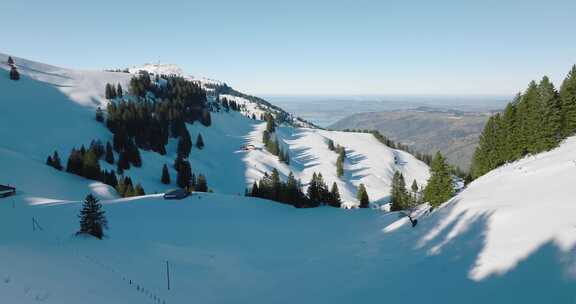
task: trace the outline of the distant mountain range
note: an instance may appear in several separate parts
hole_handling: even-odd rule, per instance
[[[414,109],[375,112],[354,114],[346,117],[329,126],[329,128],[337,130],[350,129],[364,129],[377,130],[392,140],[406,144],[418,151],[432,154],[439,150],[445,155],[450,163],[464,170],[469,169],[475,148],[480,134],[486,121],[493,112],[489,111],[483,112],[468,112],[457,110],[447,110],[430,107],[419,107]]]

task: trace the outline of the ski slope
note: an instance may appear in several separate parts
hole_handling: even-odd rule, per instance
[[[143,167],[127,171],[134,181],[142,183],[150,195],[120,200],[113,189],[106,185],[54,170],[44,164],[46,156],[57,149],[64,161],[70,149],[95,139],[111,140],[111,132],[93,119],[96,107],[104,104],[103,89],[106,82],[126,84],[131,74],[66,69],[15,58],[23,79],[16,82],[0,76],[0,183],[17,186],[18,195],[0,200],[0,303],[129,303],[375,303],[382,302],[485,303],[574,303],[576,299],[576,191],[572,185],[576,177],[576,137],[570,138],[557,149],[512,163],[481,177],[440,208],[431,212],[424,206],[417,210],[418,225],[412,229],[407,218],[366,208],[347,211],[330,208],[301,209],[243,196],[244,188],[275,167],[285,176],[291,171],[306,183],[314,172],[321,172],[329,185],[336,180],[347,207],[355,207],[355,187],[364,182],[373,201],[384,204],[388,199],[391,178],[395,170],[401,170],[409,184],[414,178],[422,186],[428,177],[428,168],[408,154],[379,144],[370,134],[335,132],[308,128],[278,127],[276,136],[291,153],[289,167],[262,149],[263,122],[246,118],[246,113],[228,112],[213,113],[212,126],[188,125],[193,141],[200,132],[206,145],[203,150],[192,148],[191,161],[194,172],[206,174],[214,193],[196,194],[182,201],[164,201],[160,194],[171,186],[158,183],[163,163],[172,164],[175,156],[176,140],[169,142],[167,156],[142,151]],[[92,192],[102,200],[111,226],[104,241],[77,237],[79,201]],[[329,138],[349,151],[343,179],[336,178],[336,154],[326,146]],[[166,260],[170,267],[171,289],[167,289]],[[242,145],[253,144],[257,149],[243,152]],[[6,62],[6,55],[0,55],[0,62]]]
[[[214,192],[228,194],[243,194],[246,188],[274,168],[278,168],[285,179],[291,171],[306,184],[314,172],[322,173],[328,185],[337,182],[347,207],[357,206],[356,189],[360,183],[365,183],[372,202],[385,203],[389,200],[390,182],[395,169],[402,171],[409,182],[416,178],[419,185],[424,185],[429,175],[427,166],[410,155],[401,151],[397,151],[379,143],[370,134],[332,132],[315,129],[284,126],[279,128],[278,137],[286,148],[290,148],[291,165],[287,166],[279,162],[277,158],[261,148],[254,151],[243,151],[242,147],[249,143],[260,148],[265,122],[251,119],[253,113],[259,117],[268,108],[255,104],[244,98],[230,95],[222,96],[244,105],[247,110],[240,112],[212,112],[212,126],[206,127],[198,123],[187,125],[194,142],[201,133],[206,145],[203,150],[193,148],[190,159],[194,173],[206,175],[210,187]],[[24,164],[13,163],[12,167],[29,166],[30,161],[41,167],[49,154],[58,151],[64,165],[72,148],[82,145],[88,146],[92,140],[99,139],[103,142],[112,141],[112,134],[102,124],[95,121],[95,108],[100,107],[105,108],[107,101],[103,96],[105,83],[120,83],[126,91],[132,74],[117,72],[83,71],[61,68],[14,57],[22,77],[20,81],[12,81],[5,77],[0,78],[0,90],[6,105],[0,115],[0,153],[15,153]],[[126,172],[135,182],[142,184],[147,193],[160,193],[175,187],[176,173],[172,168],[176,155],[177,139],[171,139],[165,156],[142,150],[143,167],[132,168]],[[328,150],[326,142],[329,138],[348,149],[350,156],[345,165],[345,175],[342,179],[336,176],[336,153]],[[164,185],[159,182],[163,164],[169,165],[173,185]],[[162,67],[162,73],[179,70],[173,65],[162,66],[146,65],[143,69],[150,72],[156,72]],[[0,182],[26,186],[6,171],[0,173]],[[7,55],[0,55],[1,67],[7,70]],[[101,161],[101,168],[112,169],[116,168]],[[138,73],[141,69],[133,68],[131,72]]]
[[[181,201],[165,201],[158,195],[124,199],[107,199],[103,201],[110,225],[106,239],[100,240],[72,236],[78,228],[77,214],[81,206],[75,201],[38,202],[24,192],[0,202],[0,302],[15,303],[212,303],[363,303],[408,301],[443,303],[572,303],[576,297],[575,248],[576,208],[573,203],[574,191],[570,186],[576,175],[576,136],[553,151],[524,159],[495,171],[477,180],[452,200],[433,212],[419,211],[419,224],[414,228],[396,213],[384,213],[368,209],[359,209],[346,212],[333,208],[299,209],[258,199],[234,195],[196,194]],[[64,198],[70,189],[55,190],[40,183],[38,191],[61,191]],[[32,231],[31,222],[33,216],[43,230]],[[170,291],[167,287],[166,260],[170,268]]]

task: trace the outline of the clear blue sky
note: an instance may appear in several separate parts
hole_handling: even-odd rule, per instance
[[[109,67],[123,67],[157,61],[179,64],[187,73],[223,80],[242,91],[258,94],[512,94],[525,87],[528,81],[548,74],[557,84],[576,61],[576,0],[502,0],[454,1],[440,0],[364,1],[360,0],[304,1],[297,0],[283,1],[107,1],[70,1],[21,0],[2,2],[2,52],[67,67],[98,69]]]

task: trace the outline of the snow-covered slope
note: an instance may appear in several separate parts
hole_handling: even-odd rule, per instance
[[[103,201],[110,225],[107,238],[101,241],[75,237],[79,204],[72,202],[42,203],[23,193],[0,203],[0,302],[13,303],[186,303],[192,301],[202,303],[371,303],[380,302],[487,303],[572,303],[576,297],[575,247],[576,208],[571,200],[576,194],[570,184],[576,177],[576,138],[572,138],[556,150],[525,159],[484,176],[438,210],[420,217],[418,225],[413,228],[396,213],[382,213],[364,209],[345,212],[332,208],[298,209],[257,199],[233,195],[196,194],[182,201],[166,201],[155,195],[137,198]],[[54,195],[66,196],[69,189],[51,189]],[[31,217],[41,225],[42,231],[32,231]],[[170,291],[166,279],[166,261],[170,267]]]
[[[93,139],[111,140],[111,133],[94,119],[94,109],[101,101],[105,82],[127,83],[131,74],[63,69],[15,58],[23,77],[15,82],[0,76],[0,183],[18,187],[18,195],[0,200],[0,303],[209,303],[375,303],[382,302],[485,303],[573,303],[576,298],[576,206],[573,202],[576,192],[572,185],[576,177],[576,138],[569,138],[560,148],[507,165],[480,178],[445,205],[431,213],[419,208],[419,223],[414,228],[397,213],[384,213],[367,209],[344,211],[333,208],[300,209],[242,196],[245,186],[275,167],[284,175],[292,171],[306,183],[313,172],[321,172],[328,183],[336,180],[348,205],[355,205],[355,186],[365,182],[372,200],[386,201],[393,171],[401,170],[409,183],[414,178],[422,185],[428,176],[427,167],[408,154],[385,147],[368,134],[335,132],[308,128],[278,127],[277,135],[284,146],[290,148],[291,166],[279,163],[277,158],[262,150],[263,123],[236,112],[213,113],[211,126],[187,125],[193,138],[201,132],[207,145],[203,150],[193,149],[191,156],[193,171],[205,173],[215,194],[196,194],[182,201],[165,201],[158,194],[119,200],[111,187],[52,169],[44,164],[45,156],[57,149],[65,160],[71,147],[89,143]],[[107,238],[101,241],[77,237],[79,202],[90,191],[103,200],[110,224]],[[162,192],[169,187],[159,183],[161,165],[173,163],[176,143],[173,139],[165,156],[143,151],[143,167],[126,172],[136,181],[142,182],[148,193]],[[336,154],[328,149],[327,138],[348,149],[344,179],[336,179]],[[171,289],[166,288],[166,261],[170,266]],[[257,147],[248,153],[240,148],[249,143]]]
[[[247,112],[214,112],[212,116],[213,126],[206,127],[198,123],[187,125],[193,139],[201,133],[207,146],[203,150],[193,149],[190,159],[194,173],[207,175],[209,186],[216,192],[230,194],[243,194],[246,187],[274,168],[278,168],[285,177],[292,171],[304,183],[309,181],[313,172],[323,173],[327,183],[337,182],[348,207],[358,205],[355,198],[356,188],[361,182],[365,184],[372,201],[387,202],[393,170],[402,170],[410,183],[415,178],[422,186],[428,177],[428,167],[409,154],[391,149],[381,144],[368,134],[332,132],[315,129],[301,129],[286,125],[281,127],[278,135],[285,147],[290,147],[290,156],[293,161],[289,167],[279,162],[276,157],[263,150],[243,151],[242,147],[249,143],[262,148],[262,133],[265,127],[265,122],[250,119],[252,113],[261,114],[275,109],[262,105],[258,105],[243,97],[222,95],[245,106]],[[55,67],[14,57],[23,79],[14,82],[5,77],[0,77],[0,90],[4,109],[0,114],[0,153],[13,153],[19,155],[22,162],[33,162],[41,167],[47,156],[54,151],[58,151],[64,163],[73,147],[86,146],[95,138],[104,142],[112,140],[112,135],[102,124],[95,121],[95,108],[108,102],[102,96],[106,83],[121,83],[125,89],[132,74],[117,72],[81,71]],[[151,152],[142,151],[143,168],[132,168],[126,172],[136,182],[142,183],[147,193],[159,193],[175,186],[161,184],[159,178],[163,164],[173,165],[176,154],[176,140],[172,139],[167,148],[168,153],[164,156]],[[326,142],[328,138],[347,148],[351,154],[346,163],[345,177],[341,179],[336,177],[336,153],[328,150]],[[0,175],[0,183],[16,183],[10,171],[2,171]],[[1,68],[8,69],[6,55],[0,55]],[[115,169],[102,161],[101,166],[108,169]],[[163,73],[165,69],[173,70],[177,68],[163,66]],[[177,172],[170,169],[174,181]],[[147,71],[152,72],[155,66],[151,65]],[[393,155],[398,155],[396,162]]]

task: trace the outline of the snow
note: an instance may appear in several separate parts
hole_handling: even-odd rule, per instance
[[[127,171],[134,181],[142,183],[149,196],[120,199],[109,186],[55,170],[43,164],[47,155],[57,149],[64,161],[70,149],[93,139],[111,140],[111,133],[94,119],[94,109],[101,100],[105,82],[128,81],[130,74],[65,69],[15,58],[23,77],[16,82],[0,77],[3,110],[0,114],[0,183],[17,186],[17,195],[0,200],[0,303],[187,303],[191,301],[201,303],[355,303],[396,302],[471,303],[502,302],[537,303],[573,303],[576,299],[576,213],[574,181],[576,177],[576,137],[570,138],[557,149],[509,164],[476,180],[445,205],[432,212],[425,203],[412,213],[419,222],[414,228],[402,214],[369,209],[341,210],[329,207],[300,209],[242,195],[245,187],[275,167],[285,176],[291,171],[306,183],[314,172],[321,172],[329,185],[336,180],[347,207],[354,207],[356,186],[365,183],[372,201],[384,205],[388,200],[391,177],[396,169],[402,171],[409,185],[414,178],[422,186],[429,175],[427,166],[407,153],[383,146],[372,135],[280,126],[276,133],[284,148],[290,149],[291,161],[289,167],[262,149],[261,137],[266,124],[235,112],[212,113],[213,126],[187,125],[194,141],[200,132],[206,144],[204,150],[192,149],[191,161],[194,172],[206,174],[213,193],[195,194],[183,200],[163,201],[161,193],[175,185],[162,185],[159,181],[162,164],[173,164],[177,140],[170,140],[167,156],[142,151],[143,167]],[[90,191],[102,200],[111,226],[104,241],[77,236],[79,203]],[[327,149],[328,138],[348,149],[344,178],[336,177],[336,153]],[[171,290],[166,287],[166,260],[170,264]],[[242,145],[253,144],[256,150],[242,151]],[[42,227],[32,228],[32,219]],[[170,168],[173,181],[176,173]]]

